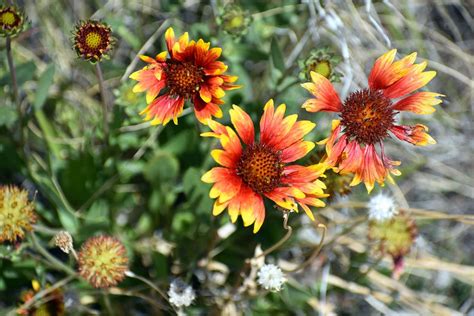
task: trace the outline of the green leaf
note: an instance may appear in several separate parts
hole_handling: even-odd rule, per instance
[[[63,209],[59,209],[58,211],[59,219],[64,229],[74,235],[78,232],[78,224],[79,224],[77,219],[74,215],[67,211]]]
[[[136,35],[126,27],[122,25],[120,25],[117,30],[117,32],[120,36],[122,38],[132,46],[132,48],[136,50],[140,48],[140,41]]]
[[[271,43],[271,57],[274,67],[283,73],[286,69],[282,51],[277,42],[276,37],[273,37]]]
[[[10,127],[14,124],[17,118],[17,113],[15,108],[8,106],[1,106],[0,109],[0,126],[5,126],[9,128]]]
[[[151,160],[148,161],[143,171],[144,173],[144,177],[152,184],[158,186],[163,182],[172,182],[178,176],[179,172],[179,162],[176,157],[168,152],[162,151],[158,151]]]
[[[36,91],[36,94],[34,102],[34,109],[36,110],[40,110],[43,106],[47,98],[49,89],[50,87],[53,83],[55,71],[55,67],[54,64],[50,64],[46,69],[41,75],[39,79]]]
[[[30,80],[33,79],[34,73],[35,75],[36,66],[34,62],[30,61],[16,66],[16,70],[17,80],[18,86],[22,86],[25,82]],[[2,86],[7,85],[11,85],[11,75],[9,71],[5,73],[5,75],[1,78],[0,79],[0,85]]]

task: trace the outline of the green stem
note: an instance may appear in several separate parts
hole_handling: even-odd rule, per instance
[[[166,300],[164,301],[168,301],[168,297],[167,296],[163,291],[150,281],[147,279],[138,275],[137,275],[131,271],[127,271],[126,273],[125,271],[125,275],[131,278],[134,278],[143,282],[149,286],[158,293]]]
[[[23,127],[23,115],[20,102],[19,95],[16,70],[14,64],[11,45],[11,40],[10,36],[6,36],[6,49],[8,65],[10,70],[12,85],[13,99],[17,109],[17,113],[19,122],[18,126],[19,126],[20,143],[20,147],[23,147],[24,142]]]
[[[109,133],[109,126],[108,117],[109,105],[105,83],[103,76],[103,73],[99,62],[95,63],[96,71],[102,101],[103,119],[103,123],[104,135],[106,142],[107,143],[108,143]]]
[[[33,231],[30,235],[33,244],[40,254],[41,254],[55,267],[59,270],[61,270],[67,273],[72,276],[76,276],[76,272],[68,266],[63,263],[50,254],[40,243],[36,236],[34,232]]]

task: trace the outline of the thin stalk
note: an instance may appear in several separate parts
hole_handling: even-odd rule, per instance
[[[159,294],[167,301],[168,301],[168,298],[166,294],[158,287],[150,281],[147,279],[138,275],[137,275],[131,271],[127,271],[126,273],[125,271],[125,275],[131,278],[134,278],[143,282],[149,286]]]
[[[108,293],[104,292],[103,294],[105,306],[107,311],[109,315],[113,315],[114,314],[111,302]]]
[[[249,260],[259,259],[258,258],[266,256],[272,252],[277,249],[282,245],[291,237],[292,233],[292,227],[286,224],[288,224],[289,213],[285,212],[283,216],[284,217],[283,226],[283,228],[288,231],[287,232],[283,238],[282,238],[276,243],[258,255]]]
[[[283,270],[286,272],[295,272],[303,269],[306,267],[317,257],[321,250],[324,244],[325,237],[327,230],[327,226],[321,223],[317,225],[317,227],[322,229],[322,234],[321,239],[319,243],[315,248],[311,255],[305,261],[295,268],[290,270]]]
[[[35,234],[36,233],[31,233],[30,235],[33,244],[40,254],[44,256],[49,262],[59,270],[61,270],[69,274],[69,275],[76,276],[76,272],[71,268],[60,261],[50,254],[40,243]]]
[[[107,143],[108,143],[109,131],[109,123],[108,114],[109,106],[106,88],[102,70],[99,62],[98,61],[95,65],[96,69],[96,73],[98,80],[99,87],[102,101],[103,119],[103,123],[104,135],[106,142]]]
[[[20,141],[20,145],[22,148],[24,143],[23,128],[23,115],[20,102],[19,95],[16,70],[14,64],[12,53],[11,44],[11,37],[7,35],[6,40],[6,47],[7,59],[12,81],[13,99],[17,109],[17,113],[19,122],[18,126],[19,126]]]

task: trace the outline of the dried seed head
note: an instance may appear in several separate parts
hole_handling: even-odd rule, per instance
[[[124,245],[120,241],[113,237],[107,236],[99,236],[90,238],[83,244],[78,255],[79,270],[79,274],[92,285],[97,288],[106,288],[117,284],[124,279],[125,273],[128,269],[128,259]]]
[[[0,242],[8,241],[11,242],[15,242],[19,239],[23,239],[25,235],[25,232],[33,230],[33,225],[36,221],[36,216],[33,204],[28,199],[28,192],[15,186],[0,186]]]
[[[371,240],[378,241],[378,250],[382,253],[389,253],[394,259],[408,254],[412,246],[417,235],[417,227],[415,221],[406,214],[401,211],[398,215],[390,219],[383,221],[377,221],[373,220],[369,222],[368,238]]]
[[[73,245],[73,241],[72,237],[69,232],[65,231],[60,231],[55,235],[54,240],[55,245],[61,249],[64,252],[68,254],[72,251],[74,250]]]

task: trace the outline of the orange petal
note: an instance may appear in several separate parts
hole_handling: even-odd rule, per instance
[[[279,105],[275,112],[273,104],[273,99],[267,102],[264,108],[264,112],[261,118],[260,123],[260,137],[261,143],[266,144],[273,144],[272,140],[278,138],[274,135],[276,134],[281,137],[284,131],[289,131],[289,124],[293,124],[296,120],[296,116],[287,119],[284,125],[283,121],[286,109],[286,105],[284,104]]]
[[[206,121],[206,125],[208,125],[210,129],[211,127],[212,132],[207,132],[201,133],[201,135],[199,136],[206,137],[214,137],[218,138],[222,135],[227,135],[226,127],[218,122],[211,119],[210,119]]]
[[[428,127],[419,123],[414,126],[396,125],[392,126],[390,130],[395,136],[401,140],[411,143],[418,146],[425,146],[429,144],[436,144],[436,141],[427,133]]]
[[[213,177],[215,183],[211,189],[209,195],[212,198],[219,198],[219,202],[224,202],[229,200],[235,196],[239,191],[242,184],[242,180],[235,173],[235,171],[227,168],[216,167],[217,171],[206,177]],[[203,176],[204,181],[208,179]]]
[[[418,89],[424,86],[436,76],[436,72],[432,71],[422,72],[426,68],[427,62],[422,62],[424,63],[413,65],[409,73],[389,87],[384,90],[384,95],[389,98],[397,98],[402,97],[413,92]]]
[[[282,152],[281,156],[282,162],[287,163],[295,161],[303,157],[315,147],[315,143],[314,142],[306,141],[303,141],[296,143],[287,148],[285,148]]]
[[[255,134],[252,120],[249,115],[238,106],[233,104],[233,109],[229,110],[231,121],[242,140],[245,144],[249,145],[254,143]]]
[[[212,214],[215,216],[216,216],[223,212],[227,207],[229,203],[229,201],[223,202],[219,202],[221,201],[217,200],[214,202]]]
[[[157,62],[156,60],[151,57],[144,55],[139,55],[139,58],[145,62],[152,64],[156,64]]]
[[[308,100],[301,106],[309,112],[317,112],[321,111],[332,112],[338,112],[341,110],[342,104],[340,99],[338,95],[330,81],[325,77],[315,72],[311,72],[312,82],[302,84],[302,88],[303,87],[316,97]]]
[[[238,136],[237,135],[230,127],[226,126],[226,135],[222,135],[220,138],[220,142],[223,148],[234,156],[237,158],[235,159],[240,159],[240,157],[242,153],[242,147],[241,142]]]
[[[382,162],[375,149],[374,145],[367,145],[364,149],[364,153],[363,162],[360,167],[358,171],[356,172],[356,176],[351,184],[354,185],[356,177],[358,181],[362,180],[364,183],[369,194],[374,187],[376,181],[382,186],[388,173],[387,169]]]
[[[140,114],[146,114],[145,120],[153,119],[151,122],[152,125],[162,124],[165,125],[172,119],[176,125],[178,116],[182,113],[184,105],[184,98],[176,98],[172,97],[167,94],[158,97],[145,108]]]
[[[164,51],[156,55],[155,59],[159,62],[165,62],[166,60],[166,56],[167,58],[168,52],[166,51]]]
[[[359,144],[355,141],[350,141],[344,149],[343,153],[344,159],[340,163],[337,168],[339,172],[344,172],[346,173],[355,172],[359,169],[363,159],[363,151]]]
[[[215,149],[211,151],[211,155],[217,163],[228,168],[235,168],[239,157],[237,157],[231,153],[230,152],[218,149]]]
[[[169,52],[171,53],[174,45],[175,43],[175,36],[174,31],[172,27],[170,27],[166,30],[165,35],[165,39],[167,46]]]
[[[302,140],[304,136],[313,130],[316,124],[310,121],[298,121],[291,125],[291,128],[287,134],[286,132],[285,136],[277,141],[274,145],[275,150],[281,150],[286,148],[293,144]]]
[[[202,85],[199,91],[200,96],[202,100],[206,103],[208,103],[210,102],[212,98],[212,94],[211,93],[206,85]]]
[[[220,61],[215,61],[208,64],[204,67],[204,73],[207,75],[220,75],[224,73],[227,69],[229,67],[222,62]]]
[[[436,111],[433,105],[437,105],[443,102],[442,100],[437,98],[445,96],[439,93],[429,92],[418,92],[399,101],[393,106],[394,110],[404,111],[408,111],[413,112],[419,114],[430,114]]]
[[[416,52],[406,56],[400,60],[393,62],[396,54],[396,50],[394,49],[383,55],[377,59],[371,72],[369,76],[369,87],[373,89],[384,89],[388,87],[398,80],[406,75],[411,69],[416,58]]]
[[[219,105],[213,102],[217,101],[214,99],[210,101],[213,101],[209,103],[205,103],[200,96],[196,95],[193,99],[194,107],[195,114],[197,119],[203,124],[207,125],[210,119],[211,121],[213,116],[218,118],[222,117],[222,111]]]

